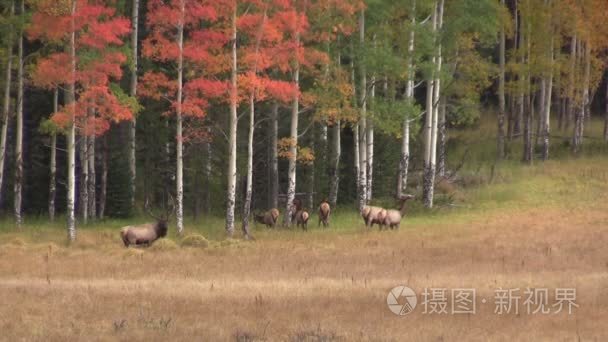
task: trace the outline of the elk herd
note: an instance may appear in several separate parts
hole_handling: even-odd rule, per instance
[[[165,213],[159,216],[154,215],[149,208],[149,203],[146,202],[145,209],[146,213],[155,219],[156,223],[148,223],[140,225],[132,225],[121,228],[120,235],[125,247],[134,246],[149,246],[156,240],[166,236],[168,228],[168,223],[175,207],[171,197],[171,202]],[[403,195],[398,197],[400,208],[399,210],[391,209],[387,209],[377,206],[364,206],[360,213],[367,228],[373,228],[374,224],[378,225],[380,230],[386,227],[393,229],[400,227],[400,223],[405,214],[406,202],[415,197],[412,195]],[[308,222],[310,218],[310,214],[303,206],[301,200],[296,198],[292,202],[290,209],[290,214],[291,222],[306,231],[308,228]],[[257,213],[253,215],[255,222],[262,224],[269,228],[276,227],[280,214],[278,208],[273,208],[263,213]],[[325,198],[318,207],[318,226],[329,227],[330,217],[332,212],[330,204]]]

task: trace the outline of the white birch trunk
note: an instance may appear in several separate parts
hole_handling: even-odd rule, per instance
[[[17,79],[18,83],[17,88],[16,128],[15,162],[14,196],[14,211],[16,226],[21,229],[22,221],[22,198],[23,176],[23,117],[24,85],[24,66],[23,37],[23,30],[21,30],[18,40],[18,72]],[[24,4],[24,0],[21,0],[20,14],[24,15],[25,9]]]
[[[550,50],[550,73],[548,77],[548,81],[546,85],[545,98],[544,111],[542,123],[543,124],[542,131],[542,159],[546,161],[549,157],[550,131],[550,124],[551,108],[553,88],[553,82],[554,48],[554,38],[551,38]]]
[[[9,29],[8,37],[6,73],[4,88],[4,98],[2,116],[2,124],[0,136],[0,203],[2,203],[2,191],[4,176],[4,167],[6,155],[6,147],[9,118],[10,104],[11,98],[10,94],[12,78],[13,40],[12,33],[13,33],[12,29]],[[14,14],[14,2],[11,2],[11,8],[10,12],[11,18]]]
[[[88,166],[88,207],[89,215],[88,215],[91,220],[95,219],[97,214],[96,209],[96,181],[95,158],[95,143],[96,139],[94,134],[88,137],[88,146],[87,150]],[[93,128],[93,132],[96,130]],[[91,112],[92,116],[94,114]]]
[[[424,132],[425,143],[423,191],[423,199],[425,207],[432,208],[433,204],[435,169],[435,161],[436,133],[437,121],[435,107],[435,99],[439,92],[435,91],[436,81],[438,77],[435,73],[437,72],[437,66],[441,63],[437,63],[439,55],[435,53],[431,59],[434,69],[427,81],[426,114]],[[432,17],[432,29],[435,34],[437,32],[438,16],[439,7],[436,2]]]
[[[367,119],[367,137],[366,135],[367,143],[367,182],[366,205],[370,202],[372,198],[373,176],[373,169],[374,147],[374,125],[373,118],[369,117]],[[374,99],[375,97],[375,85],[376,77],[371,78],[372,85],[370,93],[371,98]]]
[[[269,186],[270,191],[269,196],[270,200],[269,205],[270,208],[278,208],[279,177],[278,172],[278,146],[277,148],[278,140],[278,112],[279,106],[277,102],[273,102],[270,117],[270,156],[270,177],[269,181],[270,187]]]
[[[235,216],[236,180],[237,176],[236,171],[237,125],[237,49],[236,40],[237,36],[236,21],[236,9],[234,9],[232,21],[232,39],[231,43],[232,47],[231,63],[232,71],[231,69],[230,118],[229,141],[229,148],[227,180],[227,192],[226,229],[227,234],[230,238],[234,232]]]
[[[102,172],[100,182],[100,187],[99,206],[98,215],[100,219],[104,219],[105,215],[105,211],[107,195],[107,185],[108,163],[108,133],[103,137],[102,160]]]
[[[80,156],[81,175],[79,180],[80,182],[79,188],[80,194],[80,213],[84,224],[88,224],[88,154],[87,149],[88,145],[87,128],[85,124],[81,137],[79,148]]]
[[[57,135],[54,130],[51,135],[51,149],[49,166],[50,168],[49,192],[48,205],[49,217],[50,221],[54,221],[56,208],[55,204],[56,196],[56,171]],[[56,113],[58,110],[59,92],[58,88],[55,88],[53,98],[53,113]]]
[[[367,203],[367,121],[366,114],[367,106],[367,86],[366,69],[363,61],[361,65],[360,108],[359,131],[359,185],[359,210],[360,212]],[[365,42],[365,11],[361,10],[359,21],[360,44],[363,46]]]
[[[248,138],[247,153],[248,151],[247,160],[246,191],[243,210],[242,225],[243,234],[246,240],[251,238],[249,226],[252,196],[252,183],[253,161],[253,142],[255,123],[255,99],[254,95],[251,95],[249,101],[250,112],[249,113],[249,127]]]
[[[211,207],[211,182],[212,160],[211,133],[211,127],[208,127],[207,130],[208,139],[205,143],[206,156],[205,163],[205,183],[206,181],[205,188],[205,206],[204,210],[207,215],[210,213]]]
[[[296,184],[297,149],[298,143],[298,130],[299,108],[299,98],[297,95],[292,102],[291,124],[290,131],[290,142],[288,166],[288,186],[286,195],[286,205],[284,217],[284,224],[287,228],[292,224],[291,219],[292,203],[295,198]],[[293,80],[296,87],[299,87],[300,68],[299,63],[296,57],[295,62],[295,66],[293,74]],[[300,41],[300,37],[299,33],[296,33],[296,45],[299,49]]]
[[[133,63],[131,72],[130,87],[130,94],[134,99],[137,95],[138,74],[138,33],[139,11],[139,0],[133,0],[132,17],[132,23],[131,44]],[[131,192],[130,196],[131,208],[135,209],[136,179],[136,120],[135,115],[129,125],[129,158],[130,178]]]
[[[333,154],[331,170],[331,179],[329,193],[329,199],[331,207],[335,208],[337,204],[338,194],[339,189],[340,171],[339,167],[341,154],[341,124],[340,120],[337,120],[332,128],[333,136]]]
[[[397,192],[400,196],[405,193],[407,186],[408,173],[410,153],[410,120],[409,115],[405,115],[402,125],[402,139],[401,154],[399,166],[399,184]],[[406,91],[405,93],[406,99],[411,106],[413,104],[415,69],[414,62],[415,36],[416,14],[416,1],[413,0],[410,14],[411,26],[408,43],[408,53],[407,62],[408,74],[406,84]]]
[[[178,235],[182,235],[184,230],[183,219],[183,148],[182,125],[183,120],[182,115],[182,102],[183,80],[183,41],[184,29],[183,25],[185,13],[185,0],[180,0],[180,11],[181,15],[180,22],[178,25],[178,46],[179,52],[178,57],[177,92],[176,115],[176,198],[176,216],[177,224],[176,228]]]
[[[67,129],[67,135],[68,173],[67,204],[66,209],[67,221],[68,239],[72,242],[76,240],[75,212],[74,213],[75,201],[75,167],[76,157],[75,134],[75,117],[72,112],[71,121]],[[75,80],[76,76],[76,57],[75,34],[75,24],[74,16],[76,12],[76,1],[72,1],[71,15],[72,13],[71,26],[70,43],[69,45],[72,80]],[[68,94],[66,101],[66,105],[74,104],[75,100],[75,81],[72,81],[68,86]]]

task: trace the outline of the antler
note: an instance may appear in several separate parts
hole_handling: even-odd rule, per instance
[[[166,216],[166,220],[169,220],[171,217],[175,212],[175,204],[173,196],[169,193],[168,192],[169,202],[169,208],[167,209]]]
[[[150,216],[158,221],[162,220],[161,219],[161,218],[153,214],[151,210],[150,209],[149,203],[149,199],[146,199],[144,208],[146,213]]]

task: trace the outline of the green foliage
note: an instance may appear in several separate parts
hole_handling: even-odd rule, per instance
[[[63,133],[63,132],[60,127],[55,124],[52,120],[48,119],[45,119],[41,121],[39,128],[39,132],[43,134],[50,135],[59,133]]]
[[[373,116],[374,126],[386,134],[401,138],[401,123],[406,119],[411,120],[411,131],[415,132],[416,121],[415,119],[422,111],[419,105],[406,100],[388,101],[381,98],[375,98],[370,105],[370,112]]]
[[[115,95],[121,105],[127,106],[133,114],[135,116],[144,109],[143,107],[136,98],[129,95],[116,83],[111,83],[110,88],[111,92]]]

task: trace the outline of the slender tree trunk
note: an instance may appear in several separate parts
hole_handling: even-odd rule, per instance
[[[11,88],[12,68],[13,50],[13,31],[11,27],[8,32],[6,75],[5,81],[3,109],[2,116],[2,124],[0,136],[0,205],[2,202],[2,189],[4,177],[4,167],[6,155],[6,147],[9,118],[10,104],[11,98],[10,94]],[[14,0],[11,3],[10,17],[14,16]]]
[[[79,144],[81,173],[80,180],[79,178],[80,183],[79,187],[80,195],[79,207],[81,216],[84,224],[88,224],[88,154],[87,150],[88,144],[88,138],[86,134],[88,131],[86,123],[81,136],[80,146]]]
[[[22,221],[22,198],[23,176],[23,117],[24,85],[24,62],[23,39],[23,30],[21,30],[18,40],[18,72],[17,81],[18,81],[17,90],[16,130],[15,163],[14,196],[14,210],[16,226],[21,229]],[[25,12],[24,0],[21,0],[20,13],[23,16]]]
[[[178,235],[182,235],[184,230],[183,217],[183,148],[182,125],[183,120],[182,115],[182,107],[183,75],[183,47],[185,4],[185,0],[180,0],[180,10],[181,16],[180,21],[178,24],[178,49],[179,51],[177,64],[177,91],[176,114],[176,165],[176,193],[177,201],[176,209],[177,231]]]
[[[205,201],[204,199],[205,206],[204,208],[205,214],[209,215],[211,208],[211,182],[212,160],[211,135],[211,129],[209,126],[207,129],[207,139],[205,143],[206,156],[205,163],[205,193],[204,191]]]
[[[252,193],[253,155],[253,142],[255,123],[255,99],[254,95],[251,95],[249,101],[250,112],[249,119],[248,150],[247,161],[246,192],[243,210],[242,224],[242,228],[245,239],[250,239],[251,237],[249,226],[250,213],[251,209]]]
[[[554,55],[554,40],[555,39],[551,38],[550,67],[551,68],[550,73],[548,77],[547,89],[545,93],[546,98],[546,102],[544,108],[543,122],[542,139],[542,160],[547,160],[549,157],[550,131],[550,122],[551,110],[553,87],[553,79],[554,71],[553,73]]]
[[[360,192],[360,167],[360,152],[359,137],[360,133],[358,121],[353,128],[353,150],[354,154],[353,158],[354,162],[354,173],[356,182],[357,196],[359,196]],[[351,81],[353,92],[353,104],[355,108],[358,101],[356,94],[356,83],[354,62],[354,58],[352,58],[350,68],[351,66]],[[354,50],[353,53],[354,56]]]
[[[522,133],[522,129],[524,117],[524,96],[525,78],[523,70],[518,76],[518,81],[520,86],[519,93],[518,103],[519,109],[517,113],[517,117],[514,118],[513,131],[513,136],[512,138]],[[523,25],[524,23],[518,8],[519,1],[515,1],[515,13],[517,32],[518,33],[516,36],[518,40],[517,49],[520,55],[519,58],[520,64],[522,68],[525,63],[524,42],[524,30]]]
[[[506,41],[504,24],[502,24],[500,29],[499,68],[499,89],[498,93],[499,99],[499,108],[497,124],[498,124],[497,131],[497,158],[500,160],[504,159],[506,155],[505,144],[505,133],[504,126],[506,106],[505,97],[505,65]],[[500,0],[503,7],[505,6],[505,0]]]
[[[89,172],[88,179],[88,202],[89,218],[93,221],[96,217],[96,181],[95,158],[95,143],[96,139],[94,133],[88,137],[88,154],[88,168]],[[96,130],[93,128],[92,133]],[[90,115],[94,115],[92,111]]]
[[[401,155],[399,167],[399,184],[397,194],[402,195],[405,193],[407,186],[408,171],[410,154],[410,120],[409,115],[406,115],[402,124],[402,140]],[[412,6],[410,14],[411,26],[408,44],[408,65],[408,73],[406,85],[406,99],[410,105],[413,105],[414,99],[414,87],[415,71],[414,60],[415,38],[416,12],[416,0],[412,1]]]
[[[432,194],[431,173],[434,173],[435,167],[431,161],[432,134],[433,104],[433,77],[431,74],[426,81],[427,92],[426,90],[426,110],[424,126],[424,164],[423,187],[423,200],[426,207],[432,207]],[[436,14],[433,14],[433,21],[436,21]]]
[[[108,163],[108,134],[106,133],[103,138],[102,157],[102,173],[100,181],[101,182],[100,187],[99,210],[99,218],[102,219],[105,217],[105,211],[107,196],[107,185]]]
[[[329,194],[329,201],[332,208],[335,208],[337,204],[338,194],[339,189],[340,171],[341,143],[341,121],[337,120],[332,128],[333,136],[333,153],[331,173],[331,178]]]
[[[608,80],[606,83],[605,103],[604,123],[604,132],[603,130],[604,141],[608,143]]]
[[[590,66],[591,62],[589,41],[584,44],[580,44],[580,50],[581,62],[584,63],[584,72],[582,88],[582,102],[580,106],[580,109],[577,113],[575,123],[575,129],[573,139],[573,151],[577,153],[579,152],[583,142],[584,130],[584,121],[590,105],[590,96],[589,92],[590,84]]]
[[[278,112],[279,106],[277,102],[273,102],[270,115],[270,154],[269,191],[270,189],[269,198],[269,208],[278,208],[279,179],[278,168],[278,146],[277,148],[278,140]]]
[[[576,62],[577,58],[577,45],[578,41],[576,35],[574,35],[571,40],[570,51],[570,69],[568,87],[568,103],[565,123],[564,127],[567,132],[570,126],[570,122],[573,121],[575,109],[576,108],[575,99],[576,88],[575,81]]]
[[[427,81],[427,109],[425,124],[425,166],[423,184],[423,199],[425,207],[429,208],[433,208],[434,186],[436,167],[436,155],[438,104],[438,100],[440,96],[441,47],[441,45],[436,39],[437,48],[436,52],[432,58],[432,64],[434,67],[433,73]],[[436,33],[441,29],[443,12],[443,0],[440,0],[435,6],[432,16],[432,24],[433,32]]]
[[[437,173],[439,177],[444,177],[446,168],[446,146],[447,138],[446,115],[447,103],[445,96],[443,98],[442,96],[439,104],[438,131],[438,143],[437,150],[438,158],[437,169]]]
[[[307,202],[309,208],[313,208],[314,206],[315,179],[315,163],[313,159],[308,166],[310,171],[309,174],[308,191],[308,195]],[[315,141],[315,125],[313,122],[311,130],[311,142],[310,147],[315,155],[316,150]]]
[[[373,178],[373,170],[374,148],[374,125],[373,118],[369,117],[367,119],[367,134],[366,138],[367,142],[367,186],[366,203],[370,202],[372,198]],[[375,77],[372,77],[372,85],[370,95],[373,100],[375,96]]]
[[[534,107],[531,99],[532,95],[531,88],[532,80],[529,66],[531,54],[531,22],[529,19],[526,23],[526,32],[525,37],[526,47],[525,54],[522,58],[522,63],[527,63],[528,67],[527,73],[523,78],[526,90],[522,86],[522,94],[527,94],[523,97],[522,108],[523,108],[527,102],[527,111],[525,111],[524,121],[524,142],[523,161],[528,164],[532,163],[533,156],[532,133],[532,120]]]
[[[138,34],[139,12],[139,0],[133,0],[132,5],[132,21],[131,46],[133,63],[131,71],[130,86],[130,96],[134,98],[137,96],[138,72]],[[136,181],[136,120],[135,115],[129,125],[129,157],[130,179],[131,190],[130,197],[131,208],[135,209]]]
[[[48,205],[49,217],[50,221],[54,221],[56,208],[55,206],[56,194],[56,172],[57,134],[53,131],[51,135],[51,141],[50,168],[49,192]],[[58,88],[55,88],[53,98],[53,113],[56,113],[58,110],[59,92]]]
[[[361,67],[360,106],[361,112],[359,122],[359,164],[359,200],[359,211],[361,211],[367,202],[367,133],[367,107],[367,83],[365,63],[364,60],[359,67]],[[363,46],[365,42],[365,11],[361,10],[359,21],[360,44]]]
[[[284,225],[288,227],[291,226],[291,217],[292,203],[295,198],[296,184],[296,176],[298,136],[299,98],[297,94],[293,99],[292,106],[290,136],[291,141],[290,142],[288,166],[288,182],[286,206],[284,218]],[[297,88],[299,86],[300,70],[299,61],[295,58],[295,65],[293,73],[293,81]],[[296,46],[300,46],[300,37],[299,33],[296,33]]]
[[[541,139],[543,127],[544,127],[544,121],[543,123],[544,118],[546,101],[546,95],[548,83],[548,80],[546,76],[540,78],[539,94],[537,103],[538,107],[538,115],[536,118],[536,130],[534,138],[534,146],[539,146],[539,139]]]
[[[68,178],[67,199],[67,223],[68,237],[71,242],[76,241],[75,213],[74,211],[75,201],[75,166],[76,160],[75,131],[75,117],[73,112],[71,115],[71,121],[67,129]],[[72,80],[68,85],[68,91],[66,101],[66,105],[73,105],[76,99],[75,94],[76,64],[75,26],[76,1],[72,1],[71,15],[72,13],[69,50],[70,56],[70,65],[72,76]]]
[[[226,233],[231,238],[234,232],[235,218],[236,180],[237,176],[236,163],[237,133],[237,48],[236,7],[233,12],[232,25],[232,41],[231,70],[230,115],[229,144],[228,169],[227,176],[227,198],[226,221]]]

